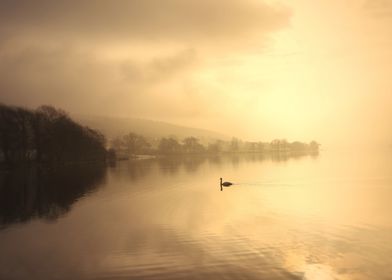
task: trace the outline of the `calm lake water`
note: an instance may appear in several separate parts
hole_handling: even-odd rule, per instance
[[[346,279],[392,279],[392,152],[354,153],[325,151],[317,157],[306,156],[295,158],[263,158],[259,156],[207,158],[179,158],[122,162],[111,168],[94,167],[58,170],[53,172],[32,170],[22,172],[2,174],[0,181],[0,279],[36,280],[55,279],[250,279],[309,279],[313,280]],[[219,184],[220,177],[238,184],[220,191]]]

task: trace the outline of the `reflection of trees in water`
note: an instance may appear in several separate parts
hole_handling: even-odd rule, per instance
[[[209,163],[210,163],[214,165],[221,165],[223,160],[222,161],[222,157],[218,155],[212,155],[214,156],[209,156]]]
[[[163,174],[172,175],[178,173],[179,169],[182,164],[182,161],[183,157],[181,156],[169,156],[167,157],[162,157],[158,158],[158,162],[160,169]]]
[[[209,157],[209,162],[213,164],[220,165],[229,163],[233,165],[233,166],[237,166],[243,163],[250,162],[260,162],[265,161],[282,162],[287,161],[293,159],[298,159],[303,158],[309,156],[313,157],[317,157],[319,153],[297,152],[271,152],[269,153],[236,153],[213,157]]]
[[[172,156],[162,157],[157,159],[161,172],[165,174],[172,175],[177,174],[182,167],[188,173],[195,173],[203,163],[207,162],[213,165],[223,165],[230,164],[236,167],[237,166],[243,163],[250,162],[259,162],[266,161],[283,162],[292,159],[298,159],[309,156],[313,158],[317,157],[319,153],[299,152],[273,152],[269,153],[234,153],[230,154],[230,153],[219,155],[198,155],[176,156]]]
[[[115,168],[111,169],[110,173],[119,176],[123,176],[127,178],[132,181],[136,181],[150,174],[152,170],[152,168],[155,162],[155,159],[145,159],[143,160],[137,160],[121,161],[117,163]]]
[[[68,212],[74,202],[87,193],[95,190],[104,179],[105,175],[105,166],[90,165],[88,166],[78,166],[52,170],[44,170],[37,168],[32,168],[14,171],[0,174],[0,227],[15,223],[28,221],[34,218],[44,218],[48,220],[54,220]]]
[[[292,151],[290,152],[272,152],[269,156],[270,160],[278,162],[285,161],[292,159],[299,159],[304,157],[309,156],[313,158],[318,157],[318,151]]]
[[[64,168],[50,171],[37,168],[22,169],[6,173],[0,173],[0,226],[14,223],[27,221],[34,218],[42,218],[53,220],[68,212],[74,202],[87,193],[94,190],[105,179],[105,166],[80,166]],[[243,163],[268,161],[281,162],[293,159],[297,159],[308,156],[315,158],[319,154],[297,153],[275,153],[265,154],[246,153],[242,154],[231,154],[208,156],[173,156],[147,160],[129,161],[124,169],[121,164],[110,173],[126,175],[133,181],[149,176],[157,164],[163,174],[171,176],[182,170],[188,173],[195,173],[205,163],[215,166],[231,165],[237,166]]]
[[[206,161],[206,157],[201,157],[198,156],[194,157],[185,157],[183,162],[185,169],[188,173],[193,173],[197,171],[201,164],[205,162]]]
[[[189,155],[187,156],[170,156],[158,158],[158,162],[161,172],[165,174],[170,174],[172,175],[177,174],[181,167],[184,167],[185,171],[189,173],[193,173],[197,171],[201,164],[205,162],[208,158],[207,156],[199,155]]]

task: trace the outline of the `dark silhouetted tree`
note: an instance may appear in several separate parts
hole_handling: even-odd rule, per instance
[[[90,128],[81,126],[75,122],[63,111],[50,106],[41,106],[37,110],[33,111],[22,108],[0,105],[0,147],[5,162],[9,165],[16,163],[21,163],[33,160],[46,163],[57,163],[104,160],[106,156],[105,139],[101,133]]]

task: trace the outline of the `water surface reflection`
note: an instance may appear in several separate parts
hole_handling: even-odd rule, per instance
[[[35,218],[43,218],[48,221],[56,219],[70,211],[72,204],[80,198],[91,192],[103,183],[106,170],[104,166],[100,165],[81,165],[83,166],[66,167],[54,169],[45,169],[34,167],[14,170],[0,173],[0,228],[15,223],[28,221]]]
[[[219,157],[170,158],[120,163],[92,185],[102,187],[78,200],[74,198],[69,212],[50,224],[37,219],[0,231],[0,279],[210,279],[389,279],[392,271],[388,263],[392,255],[392,221],[389,214],[392,210],[389,200],[392,194],[391,160],[383,155],[374,154],[370,156],[324,154],[320,157],[277,158],[273,157]],[[219,186],[220,176],[239,183],[221,193]]]

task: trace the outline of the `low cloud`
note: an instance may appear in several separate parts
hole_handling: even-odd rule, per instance
[[[176,74],[182,74],[193,66],[196,62],[196,51],[192,49],[181,51],[173,55],[162,57],[153,57],[150,61],[142,63],[134,61],[126,61],[121,64],[122,73],[126,82],[133,84],[140,84],[146,86],[153,84],[156,85],[165,80],[175,77]]]
[[[93,39],[138,40],[160,40],[165,41],[182,40],[206,40],[224,38],[236,38],[252,32],[261,33],[279,28],[288,23],[289,13],[287,9],[277,6],[268,5],[261,1],[216,0],[212,1],[204,0],[115,0],[111,1],[99,0],[93,2],[85,0],[78,1],[66,0],[53,1],[49,0],[42,0],[32,1],[28,0],[14,1],[8,1],[2,0],[0,4],[0,29],[2,33],[15,36],[27,34],[52,37],[54,39],[67,37],[89,40]]]
[[[259,47],[268,44],[270,35],[288,25],[290,18],[290,10],[282,6],[254,0],[159,0],[118,0],[76,1],[28,0],[14,1],[0,0],[0,102],[34,107],[43,104],[53,104],[75,113],[132,116],[151,118],[180,118],[195,117],[208,119],[208,114],[216,109],[213,103],[218,102],[223,106],[227,101],[222,94],[198,79],[211,66],[210,62],[225,56],[238,57],[253,47],[260,51]]]

